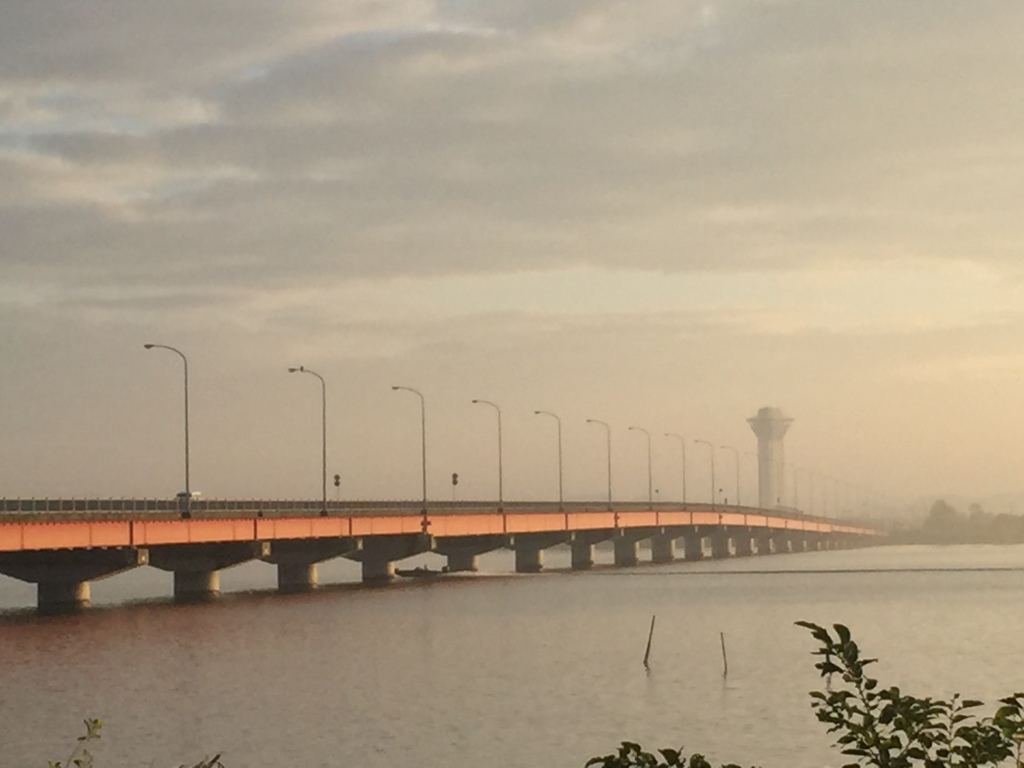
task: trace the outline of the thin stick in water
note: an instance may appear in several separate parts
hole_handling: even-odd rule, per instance
[[[727,677],[728,673],[728,662],[724,637],[724,632],[720,632],[720,637],[722,654],[723,658],[723,678]]]
[[[643,663],[645,668],[649,669],[649,659],[651,650],[653,635],[655,625],[656,615],[652,615],[652,617]]]

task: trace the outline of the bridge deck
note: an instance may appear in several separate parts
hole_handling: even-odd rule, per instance
[[[143,502],[128,499],[103,501],[35,500],[3,500],[0,504],[0,552],[135,546],[140,547],[170,544],[397,535],[427,532],[438,537],[473,536],[641,528],[710,526],[735,526],[829,534],[873,535],[874,531],[858,526],[779,510],[687,504],[616,504],[611,511],[604,504],[584,503],[553,504],[549,503],[507,503],[500,512],[493,503],[469,502],[429,506],[424,516],[419,502],[329,502],[326,516],[320,515],[321,502],[225,501],[201,501],[190,504],[190,519],[182,519],[177,501]]]

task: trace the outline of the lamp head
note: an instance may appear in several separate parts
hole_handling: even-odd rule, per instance
[[[534,411],[535,415],[540,415],[542,411],[536,410]]]
[[[146,343],[145,345],[144,343],[144,348],[148,350],[153,348],[155,345],[151,343]]]
[[[289,367],[288,370],[291,373],[298,372],[302,369],[293,367]]]
[[[395,391],[399,390],[401,388],[398,386],[391,386],[392,390]]]
[[[474,404],[476,404],[480,402],[478,399],[473,399],[471,402]]]

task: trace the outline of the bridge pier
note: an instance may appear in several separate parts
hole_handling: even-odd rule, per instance
[[[521,547],[515,549],[515,569],[517,573],[537,573],[543,570],[543,549],[540,547]]]
[[[638,554],[638,542],[634,539],[621,533],[616,535],[613,540],[614,554],[614,564],[618,567],[629,567],[637,565],[639,561]]]
[[[730,537],[724,526],[716,529],[711,536],[712,559],[723,559],[731,556]]]
[[[318,584],[317,563],[293,562],[291,563],[280,563],[276,566],[277,572],[278,591],[284,593],[294,593],[314,590]]]
[[[362,582],[367,583],[382,583],[394,579],[394,562],[402,559],[434,550],[434,538],[428,534],[418,533],[412,534],[386,535],[366,537],[362,539],[362,548],[357,551],[344,554],[344,557],[362,562]]]
[[[665,533],[654,535],[651,540],[652,562],[657,563],[670,563],[676,560],[675,542],[676,537],[671,534]]]
[[[320,539],[283,539],[270,542],[270,552],[262,558],[264,561],[277,566],[278,588],[280,592],[298,592],[309,591],[317,587],[317,563],[359,550],[361,543],[358,539],[349,537]]]
[[[186,602],[207,600],[220,594],[219,571],[247,561],[268,556],[270,552],[269,542],[244,541],[234,542],[163,545],[150,548],[149,563],[160,570],[173,572],[173,587],[175,600]]]
[[[750,529],[745,527],[740,527],[736,532],[733,537],[735,556],[742,557],[748,557],[753,555],[753,543]]]
[[[91,594],[89,581],[47,581],[37,583],[37,609],[40,614],[59,614],[73,612],[89,606]]]
[[[543,569],[543,550],[562,543],[570,543],[570,534],[566,532],[554,532],[552,533],[538,533],[516,534],[509,538],[509,544],[515,552],[515,568],[517,573],[537,573]]]
[[[597,543],[611,539],[614,534],[612,529],[605,530],[579,531],[571,534],[571,566],[573,570],[586,570],[592,568],[594,564],[594,548]]]
[[[686,532],[683,536],[684,546],[684,557],[686,561],[695,561],[703,559],[704,555],[703,548],[703,537],[699,529]]]
[[[592,568],[594,564],[594,544],[587,540],[583,539],[574,539],[571,543],[571,566],[573,570],[586,570]]]
[[[71,612],[88,607],[90,600],[90,582],[148,563],[148,552],[145,548],[115,547],[109,548],[0,552],[0,572],[13,578],[37,585],[37,611],[42,614],[58,614]]]
[[[449,572],[477,572],[479,569],[478,558],[478,554],[471,551],[459,551],[447,555],[447,567]]]
[[[643,540],[652,538],[660,533],[662,529],[654,528],[636,528],[634,529],[620,529],[616,530],[613,537],[614,557],[614,564],[619,567],[630,567],[639,564],[638,543]]]
[[[478,555],[499,549],[505,546],[505,537],[501,535],[483,536],[439,537],[435,539],[434,551],[447,557],[447,569],[451,572],[474,572],[478,570]]]
[[[220,593],[219,578],[219,570],[174,570],[173,575],[173,584],[174,598],[179,601],[198,601],[214,597]]]

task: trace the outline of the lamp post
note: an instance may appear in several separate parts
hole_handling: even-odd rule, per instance
[[[555,419],[557,426],[558,467],[559,507],[559,511],[564,511],[563,486],[563,473],[562,450],[562,425],[560,417],[554,413],[542,410],[534,410],[535,415],[546,415]]]
[[[678,439],[680,443],[682,459],[681,471],[682,487],[682,503],[686,505],[687,495],[686,468],[686,440],[683,436],[673,433],[665,433],[664,436]]]
[[[602,425],[606,431],[607,459],[607,499],[608,509],[612,511],[612,500],[611,445],[611,434],[610,425],[604,421],[593,419],[586,419],[587,423]]]
[[[806,477],[807,483],[807,514],[814,515],[814,477],[815,473],[809,469],[792,466],[794,478],[794,506],[799,510],[799,477],[801,472]]]
[[[322,425],[322,506],[321,515],[326,517],[327,513],[327,433],[326,410],[326,384],[324,378],[316,372],[303,366],[287,368],[290,373],[303,373],[311,375],[315,377],[319,380],[321,385]]]
[[[714,444],[708,441],[699,439],[695,439],[694,442],[708,446],[710,456],[711,478],[711,504],[713,510],[716,504],[715,479],[715,448]]]
[[[188,362],[186,356],[178,349],[167,345],[147,343],[143,348],[150,350],[155,348],[168,350],[178,355],[183,360],[184,374],[184,459],[186,512],[191,502],[189,439],[189,415],[188,392]]]
[[[734,453],[736,474],[736,505],[741,507],[740,490],[740,454],[738,449],[732,446],[723,445],[719,447],[724,450],[729,450]]]
[[[421,392],[413,388],[405,386],[392,386],[393,391],[404,391],[411,392],[419,398],[421,409],[421,453],[422,475],[422,510],[421,508],[422,519],[421,526],[423,533],[427,533],[429,525],[427,517],[427,482],[426,459],[425,403],[425,399]]]
[[[498,469],[498,510],[500,513],[503,509],[503,473],[502,450],[502,428],[501,411],[499,406],[493,402],[481,399],[473,399],[472,404],[484,404],[494,408],[497,415]]]
[[[653,509],[653,494],[652,471],[652,463],[651,436],[648,430],[641,427],[631,426],[627,430],[641,432],[646,436],[647,446],[648,496],[649,508]]]
[[[805,470],[808,478],[808,510],[809,514],[814,515],[814,504],[815,500],[814,495],[814,479],[815,473],[810,470]]]

